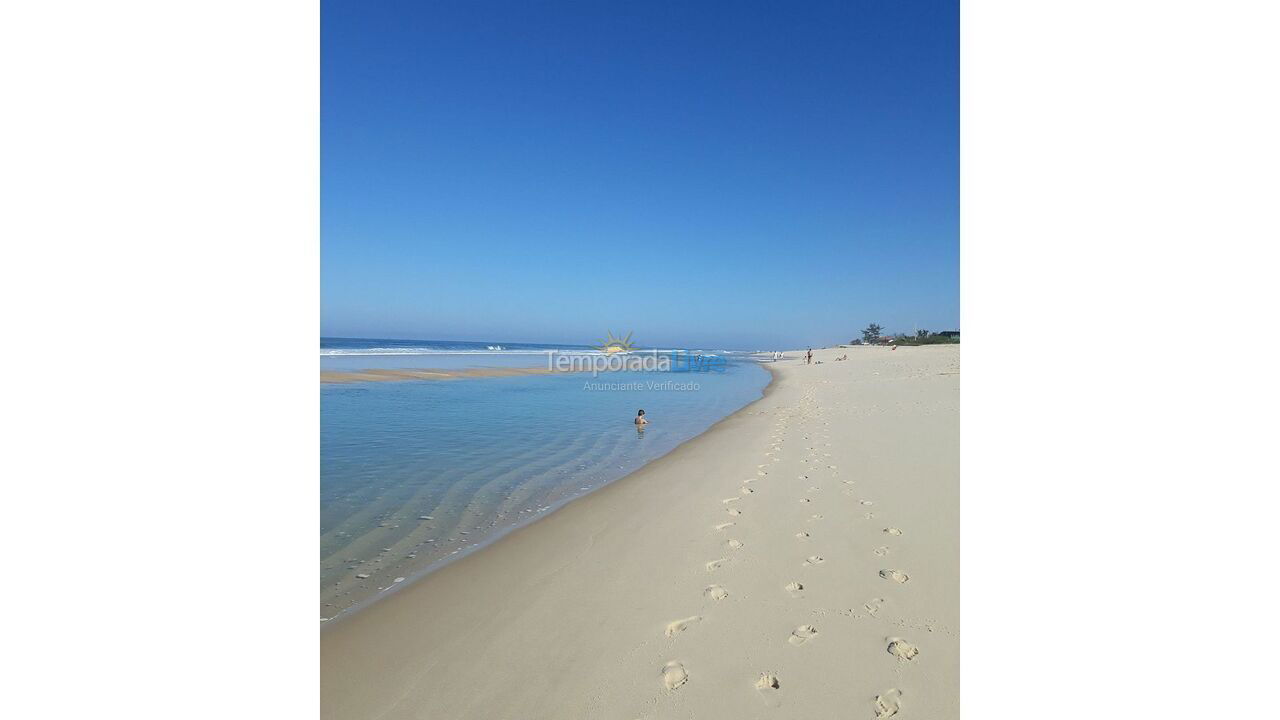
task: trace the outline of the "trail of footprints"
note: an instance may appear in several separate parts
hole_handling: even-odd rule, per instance
[[[743,517],[743,511],[733,505],[756,492],[749,484],[768,477],[770,464],[780,462],[785,439],[783,433],[787,430],[792,419],[803,420],[809,417],[798,407],[779,412],[768,451],[764,453],[764,462],[757,465],[757,477],[743,480],[738,495],[721,500],[728,514],[737,520]],[[895,688],[891,688],[875,696],[874,707],[876,720],[885,720],[898,714],[902,706],[902,692]],[[918,647],[901,637],[885,637],[886,651],[901,664],[910,663],[920,652]],[[673,659],[661,669],[661,679],[667,690],[675,690],[688,683],[690,676],[683,663]],[[826,471],[833,477],[838,476],[839,466],[829,462],[831,452],[820,451],[817,441],[805,434],[804,440],[814,443],[806,447],[808,456],[800,460],[807,464],[826,462]],[[786,640],[790,645],[800,647],[816,638],[819,631],[814,625],[804,624],[796,627]],[[667,623],[665,634],[667,638],[675,638],[703,619],[699,614]],[[774,693],[782,687],[779,678],[770,673],[761,673],[753,686],[761,694]],[[730,592],[718,583],[704,587],[703,597],[713,602],[723,601],[730,597]],[[900,570],[888,568],[878,571],[881,579],[899,585],[908,583],[911,576]],[[806,587],[804,583],[794,579],[781,587],[792,598],[802,598]],[[885,602],[884,598],[876,597],[865,603],[863,609],[868,617],[876,617]],[[729,562],[728,556],[705,562],[705,570],[709,573],[715,572]],[[804,393],[801,403],[816,411],[815,390],[811,388]],[[816,554],[804,558],[802,567],[817,567],[827,560]],[[736,539],[728,539],[724,546],[734,551],[743,550],[744,544]],[[737,525],[735,520],[713,524],[714,530],[721,532]],[[878,557],[890,554],[890,546],[882,545],[871,551]],[[884,534],[896,537],[904,532],[895,526],[882,529]],[[822,433],[823,447],[830,447],[829,434],[824,429],[831,424],[824,421]],[[809,532],[801,531],[794,534],[798,541],[804,542],[812,538]],[[810,485],[805,493],[821,492],[821,485]],[[874,505],[873,500],[859,499],[858,504],[865,507]],[[824,517],[817,513],[810,515],[810,522],[819,521]],[[874,512],[863,513],[864,519],[871,520],[875,517]],[[841,479],[843,484],[853,487],[855,480]],[[811,503],[811,498],[799,497],[799,503]],[[799,480],[810,480],[810,475],[798,475]],[[850,487],[844,494],[854,495],[855,491]]]
[[[701,620],[701,616],[693,616],[683,619],[674,621],[668,624],[665,633],[667,637],[672,637],[688,628],[693,623]]]

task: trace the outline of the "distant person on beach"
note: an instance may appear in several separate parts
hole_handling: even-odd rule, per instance
[[[645,411],[642,409],[640,409],[634,421],[635,425],[639,426],[643,426],[649,424],[645,416]]]
[[[808,348],[806,355],[806,364],[812,364],[812,359],[813,354],[812,352],[812,348]]]

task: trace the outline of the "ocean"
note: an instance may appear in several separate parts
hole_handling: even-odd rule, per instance
[[[557,373],[518,376],[321,384],[320,581],[321,619],[333,619],[384,594],[658,458],[760,396],[770,377],[748,351],[698,350],[723,362],[707,372],[650,371]],[[547,351],[589,356],[602,354],[589,346],[513,343],[321,338],[321,370],[344,371],[417,368],[441,369],[547,367]],[[632,421],[640,407],[652,422],[640,433]]]

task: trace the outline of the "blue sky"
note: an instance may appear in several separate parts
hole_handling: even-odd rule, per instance
[[[871,321],[892,330],[955,329],[959,323],[958,153],[958,7],[955,3],[876,0],[841,2],[404,2],[341,0],[322,3],[322,334],[331,336],[590,343],[607,332],[633,332],[640,345],[752,348],[794,347],[847,341]]]

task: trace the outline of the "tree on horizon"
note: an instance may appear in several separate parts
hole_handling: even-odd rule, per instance
[[[862,331],[863,339],[868,344],[873,343],[880,339],[880,334],[883,328],[879,325],[872,322],[867,328]]]

